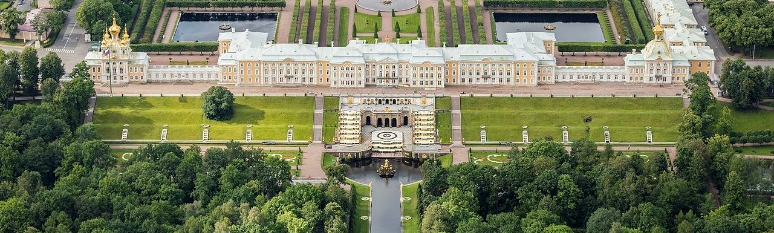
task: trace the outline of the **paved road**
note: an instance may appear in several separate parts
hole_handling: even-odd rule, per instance
[[[75,15],[78,7],[83,0],[76,0],[73,8],[66,12],[67,18],[64,27],[57,36],[57,40],[52,46],[38,50],[38,56],[41,58],[50,52],[54,52],[62,59],[66,74],[69,73],[74,66],[79,62],[83,60],[88,52],[89,47],[91,43],[85,42],[84,37],[85,31],[78,26],[76,22]],[[101,35],[97,35],[98,38],[101,39]]]

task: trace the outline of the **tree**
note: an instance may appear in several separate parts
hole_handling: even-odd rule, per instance
[[[83,115],[88,108],[88,99],[95,95],[94,87],[94,83],[89,80],[81,78],[73,78],[71,81],[64,83],[59,91],[54,94],[54,101],[55,105],[63,110],[66,115],[66,122],[73,128],[83,122],[82,119]]]
[[[32,22],[33,29],[35,30],[38,36],[38,40],[43,40],[43,37],[44,33],[51,29],[51,27],[49,23],[50,21],[46,18],[47,14],[37,14],[34,18]]]
[[[55,31],[59,31],[64,28],[64,24],[67,17],[67,15],[62,11],[56,11],[52,12],[46,13],[46,19],[50,30]]]
[[[721,78],[721,90],[732,99],[732,105],[734,108],[743,109],[751,108],[763,99],[764,94],[766,90],[766,74],[762,68],[759,65],[751,69],[741,58],[723,63]]]
[[[621,214],[618,210],[613,209],[609,208],[599,208],[591,214],[586,224],[586,232],[609,232],[611,227],[612,227],[613,223],[619,221]]]
[[[44,80],[50,78],[57,82],[58,82],[60,78],[64,75],[65,71],[61,60],[55,52],[50,52],[42,58],[40,63],[40,67],[41,79]]]
[[[24,207],[24,200],[17,198],[11,198],[4,201],[0,201],[0,232],[21,232],[29,226],[32,222],[31,214],[28,208]]]
[[[117,14],[112,3],[105,0],[84,0],[79,6],[75,17],[78,23],[78,25],[92,35],[98,36],[103,34],[112,16]],[[118,22],[122,22],[119,17]]]
[[[400,38],[401,37],[400,34],[400,27],[398,22],[396,22],[395,25],[396,38]]]
[[[357,36],[357,29],[355,24],[353,24],[353,27],[352,32],[353,38],[356,38]]]
[[[70,78],[79,78],[88,79],[89,77],[88,69],[89,69],[85,62],[86,61],[82,61],[78,63],[72,68],[72,69],[70,73]]]
[[[564,225],[561,221],[560,217],[555,214],[545,210],[538,210],[527,213],[526,218],[522,219],[521,225],[522,227],[522,232],[527,233],[539,233],[544,231],[544,229],[552,225]]]
[[[8,99],[9,99],[14,91],[15,84],[17,80],[18,76],[15,76],[15,72],[13,72],[12,68],[6,64],[0,63],[0,103],[7,104]]]
[[[231,119],[234,113],[233,105],[234,101],[234,97],[232,93],[226,88],[221,86],[211,86],[206,92],[202,93],[203,109],[206,118],[208,119],[221,121]]]
[[[379,38],[378,33],[378,25],[376,24],[374,24],[374,32],[373,36],[376,40],[377,39]]]
[[[745,186],[743,181],[739,174],[735,171],[731,171],[726,178],[726,184],[721,194],[722,203],[728,206],[729,210],[733,211],[737,211],[742,209],[743,199],[745,195]]]
[[[393,17],[397,16],[395,15],[395,11],[393,8],[391,12],[392,17]]]
[[[25,47],[20,56],[20,60],[23,90],[25,94],[32,95],[36,94],[39,81],[40,70],[38,69],[39,62],[36,49],[33,47]]]
[[[378,17],[381,17],[381,11],[379,10],[377,14]]]
[[[51,0],[50,2],[53,8],[58,11],[68,11],[73,5],[75,1],[73,0]]]
[[[417,29],[417,37],[420,39],[424,38],[423,37],[421,27],[420,25]]]
[[[323,168],[324,171],[329,180],[334,180],[340,183],[342,183],[345,181],[345,177],[349,169],[349,166],[345,164],[336,164],[334,165],[330,165]]]
[[[4,30],[10,36],[11,40],[15,40],[15,36],[19,33],[18,25],[24,23],[24,19],[21,17],[21,13],[14,7],[9,7],[4,10],[0,15],[0,21],[2,21],[2,24],[0,24],[0,29]]]
[[[58,89],[59,87],[59,83],[50,78],[44,80],[41,86],[41,93],[47,101],[48,100],[52,100],[54,95]]]

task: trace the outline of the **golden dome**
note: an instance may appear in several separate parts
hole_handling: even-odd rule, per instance
[[[105,32],[103,35],[102,42],[103,46],[107,45],[108,41],[110,40],[110,36],[106,27]]]
[[[126,25],[124,28],[124,32],[122,36],[121,43],[126,44],[128,43],[130,39],[127,28],[126,29]]]
[[[113,22],[112,26],[109,27],[109,31],[111,35],[116,36],[117,36],[121,29],[120,26],[118,26],[116,22],[116,18],[114,16],[113,18]]]

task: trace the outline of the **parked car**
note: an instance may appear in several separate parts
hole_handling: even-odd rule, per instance
[[[704,33],[704,35],[708,35],[708,31],[705,30]]]
[[[262,144],[265,145],[275,145],[278,144],[274,141],[263,141]]]
[[[512,145],[512,142],[508,141],[503,141],[498,143],[501,145]]]
[[[705,33],[707,30],[706,26],[701,26],[701,28]]]

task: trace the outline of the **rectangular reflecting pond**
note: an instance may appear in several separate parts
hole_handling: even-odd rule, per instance
[[[493,13],[496,27],[496,39],[503,42],[507,40],[506,33],[519,32],[554,32],[557,42],[605,42],[605,38],[599,21],[595,13]],[[556,27],[555,30],[546,30],[545,25],[552,25]]]
[[[208,13],[192,12],[182,12],[176,29],[172,41],[217,41],[218,33],[232,30],[220,30],[218,26],[225,25],[229,25],[237,31],[244,31],[248,29],[253,32],[264,32],[268,34],[268,39],[273,41],[276,28],[278,13],[222,13],[212,12]]]

